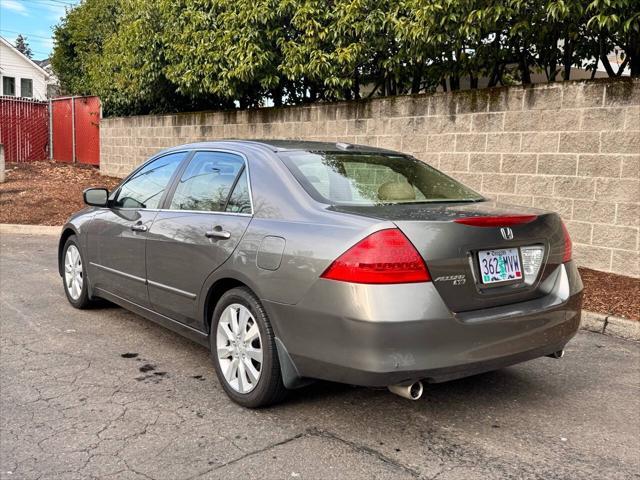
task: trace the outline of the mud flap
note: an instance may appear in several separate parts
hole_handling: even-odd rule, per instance
[[[301,377],[286,348],[279,338],[275,337],[275,339],[282,377],[284,386],[288,389],[295,389],[304,387],[314,382],[315,380]]]

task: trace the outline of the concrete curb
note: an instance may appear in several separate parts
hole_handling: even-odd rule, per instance
[[[617,337],[628,340],[640,341],[640,321],[631,320],[610,315],[583,310],[580,329],[588,331]],[[60,235],[62,227],[60,226],[23,225],[15,224],[0,224],[0,234],[53,235]]]
[[[10,224],[0,224],[0,234],[15,234],[38,235],[60,235],[63,226],[54,226],[32,225]]]
[[[583,310],[582,314],[581,329],[593,332],[617,337],[630,340],[640,341],[640,321],[632,320],[620,317]]]

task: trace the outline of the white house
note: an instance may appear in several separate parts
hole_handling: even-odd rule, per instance
[[[54,98],[60,96],[60,87],[58,79],[54,72],[49,58],[39,61],[35,59],[35,63],[43,69],[48,74],[47,89],[47,94],[48,98]]]
[[[0,88],[0,95],[30,98],[41,100],[47,100],[47,87],[50,75],[33,61],[16,49],[11,43],[0,35],[0,74],[2,81]]]

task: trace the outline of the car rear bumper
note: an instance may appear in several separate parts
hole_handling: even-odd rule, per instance
[[[297,305],[289,305],[264,301],[278,337],[285,347],[299,376],[367,386],[383,386],[415,380],[439,382],[467,376],[504,367],[549,354],[562,349],[579,328],[582,302],[582,283],[573,261],[560,266],[549,278],[548,294],[540,298],[521,303],[456,314],[448,309],[431,283],[396,285],[364,285],[320,280]]]

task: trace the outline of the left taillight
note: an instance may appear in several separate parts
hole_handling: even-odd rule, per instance
[[[563,263],[569,262],[572,258],[572,241],[570,237],[569,233],[564,223],[565,222],[561,222],[563,232],[564,242],[564,246]]]
[[[392,284],[426,282],[431,279],[424,261],[414,246],[398,228],[377,231],[360,241],[335,260],[321,276],[322,278],[353,283],[376,284]]]

